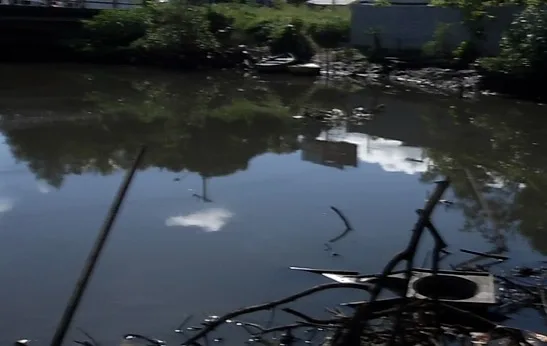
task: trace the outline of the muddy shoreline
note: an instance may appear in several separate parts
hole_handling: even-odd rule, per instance
[[[455,96],[463,98],[468,98],[473,97],[481,93],[490,93],[482,88],[482,77],[478,71],[474,69],[459,69],[427,66],[423,67],[406,67],[402,64],[369,63],[364,57],[353,61],[330,61],[324,56],[316,56],[314,61],[323,67],[324,74],[333,78],[347,78],[360,85],[391,84],[410,88],[429,93]]]
[[[450,61],[426,61],[418,59],[408,60],[403,60],[393,57],[387,57],[378,62],[370,62],[366,57],[362,56],[352,59],[332,59],[333,55],[318,54],[313,61],[323,66],[324,74],[337,78],[348,78],[359,85],[390,84],[432,94],[439,94],[463,98],[472,98],[482,95],[492,95],[500,97],[540,102],[545,100],[546,96],[541,92],[542,88],[533,81],[509,76],[502,73],[492,73],[478,68],[474,65],[466,66],[458,66]]]

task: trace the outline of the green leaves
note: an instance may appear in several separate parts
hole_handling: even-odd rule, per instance
[[[175,63],[181,59],[189,58],[194,61],[201,61],[210,54],[219,53],[221,47],[233,46],[241,43],[250,45],[269,46],[275,51],[292,52],[306,60],[314,54],[315,44],[324,48],[336,48],[349,40],[350,24],[350,13],[348,8],[316,9],[279,3],[273,8],[269,7],[236,3],[226,3],[203,6],[192,5],[188,0],[173,0],[165,3],[150,3],[146,8],[103,11],[92,19],[85,22],[86,38],[82,48],[106,59],[111,59],[117,54],[123,60],[142,59],[150,61],[163,61]],[[290,35],[287,29],[289,23],[296,30]]]
[[[547,12],[543,7],[528,6],[523,12],[516,17],[500,41],[500,55],[496,59],[483,60],[483,66],[492,69],[500,69],[512,74],[525,75],[543,75],[547,74]]]
[[[312,38],[320,47],[325,48],[335,48],[339,47],[343,43],[349,41],[349,27],[343,22],[335,20],[325,20],[320,22],[312,24],[309,31]]]
[[[146,32],[147,24],[149,13],[144,9],[133,9],[131,10],[117,9],[101,11],[98,15],[89,20],[84,21],[84,28],[88,34],[91,42],[95,47],[106,46],[127,46],[139,38],[144,36]]]

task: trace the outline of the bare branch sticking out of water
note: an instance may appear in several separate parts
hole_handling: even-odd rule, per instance
[[[329,207],[342,219],[346,227],[346,229],[352,230],[353,228],[349,222],[349,221],[341,211],[337,208],[333,206]]]
[[[278,306],[286,304],[315,293],[331,289],[340,288],[349,288],[369,291],[369,286],[356,283],[330,283],[316,286],[309,289],[282,299],[263,304],[252,306],[228,313],[220,317],[195,335],[188,339],[184,344],[189,345],[198,340],[227,321],[227,320],[231,320],[239,316],[265,310],[269,310]]]
[[[464,249],[460,249],[461,252],[475,255],[485,257],[504,261],[509,259],[509,257],[500,255],[492,254],[485,253],[468,250]]]
[[[92,342],[88,341],[84,341],[74,340],[75,343],[83,346],[94,346],[94,344]]]
[[[90,341],[80,341],[74,340],[74,342],[75,342],[82,345],[86,345],[99,346],[100,344],[88,333],[82,329],[80,328],[75,328],[84,335],[86,336],[86,338]]]
[[[341,234],[331,239],[326,243],[324,244],[325,246],[325,250],[329,252],[330,252],[331,256],[336,257],[340,256],[338,253],[334,252],[332,248],[329,244],[329,243],[333,243],[338,241],[346,236],[349,232],[353,230],[353,228],[350,223],[349,221],[341,211],[337,208],[333,206],[329,207],[342,219],[346,228],[344,230]]]

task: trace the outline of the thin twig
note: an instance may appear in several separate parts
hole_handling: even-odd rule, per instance
[[[348,288],[364,290],[368,291],[370,287],[367,285],[356,283],[329,283],[327,284],[319,285],[293,295],[272,302],[248,307],[235,311],[226,314],[205,327],[205,328],[182,344],[188,345],[197,340],[218,327],[226,321],[242,315],[264,310],[269,310],[277,306],[285,304],[315,293],[330,289],[341,288]]]
[[[500,260],[504,261],[509,259],[509,257],[500,255],[491,254],[473,251],[464,249],[460,249],[460,251],[466,253],[484,257]]]
[[[78,330],[83,334],[96,346],[100,345],[91,335],[82,329],[78,327],[77,330]]]
[[[337,208],[333,206],[329,207],[341,218],[345,225],[347,230],[353,230],[353,228],[351,225],[349,221],[341,211]]]
[[[175,330],[176,333],[182,333],[183,331],[183,327],[190,321],[193,316],[191,315],[187,315]]]
[[[260,335],[277,332],[280,331],[284,331],[296,329],[299,328],[310,327],[331,328],[328,326],[322,326],[324,325],[318,326],[310,323],[304,322],[297,322],[299,323],[295,323],[286,325],[278,326],[263,330]],[[332,328],[338,327],[336,326],[332,326]]]
[[[344,319],[338,318],[325,320],[313,318],[303,313],[290,308],[285,308],[281,310],[283,311],[298,317],[307,322],[315,324],[322,324],[326,325],[333,324],[341,323]]]
[[[355,271],[341,270],[319,269],[314,268],[298,267],[292,266],[288,269],[293,270],[304,271],[312,273],[321,274],[332,274],[343,275],[352,276],[359,275],[359,272]]]
[[[253,332],[249,331],[250,330],[244,327],[251,327],[257,329],[261,331],[267,329],[262,326],[256,323],[254,323],[243,321],[237,321],[236,324],[237,326],[241,326],[242,327],[250,334],[254,334]]]

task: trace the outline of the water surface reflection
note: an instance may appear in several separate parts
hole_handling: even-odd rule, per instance
[[[22,336],[48,340],[118,184],[142,143],[151,147],[75,323],[106,342],[116,342],[124,332],[139,332],[169,340],[176,337],[170,332],[186,313],[212,313],[273,298],[322,282],[317,278],[286,270],[289,265],[340,268],[374,273],[407,241],[408,231],[434,180],[447,174],[453,179],[452,207],[438,211],[435,222],[453,248],[465,247],[480,251],[502,242],[517,263],[535,260],[547,252],[545,229],[547,178],[545,110],[541,107],[494,99],[475,101],[452,100],[389,88],[356,89],[348,85],[324,86],[305,80],[261,80],[224,74],[206,75],[179,75],[172,72],[117,68],[35,66],[23,68],[2,66],[0,128],[5,143],[0,149],[0,266],[2,310],[0,316],[8,332],[0,334],[0,342],[9,342]],[[368,122],[331,125],[309,119],[292,119],[305,108],[350,111],[357,107],[375,108],[382,103],[386,109]],[[323,251],[323,244],[341,232],[340,220],[328,209],[332,204],[343,210],[356,230],[336,243],[337,258]],[[340,297],[317,297],[307,308],[317,308]],[[454,254],[453,262],[466,258],[464,254]]]

